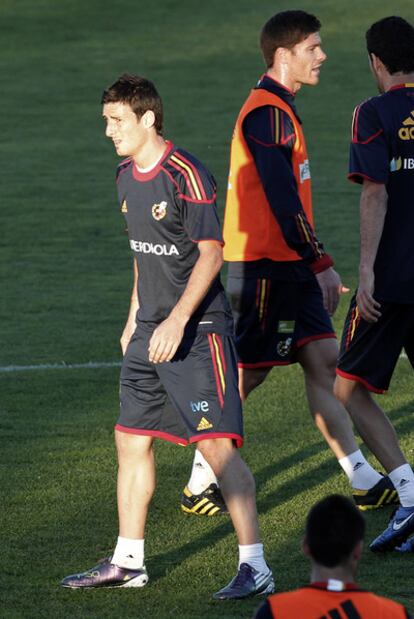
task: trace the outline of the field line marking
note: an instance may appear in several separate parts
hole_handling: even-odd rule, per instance
[[[121,367],[121,361],[114,361],[110,362],[97,362],[75,363],[68,363],[62,362],[58,363],[31,365],[18,365],[0,366],[0,373],[9,373],[30,371],[43,370],[68,369],[99,369],[115,367]],[[406,353],[403,350],[400,355],[400,358],[404,359],[408,358]]]
[[[114,367],[121,367],[121,361],[114,361],[112,362],[98,362],[76,363],[66,363],[64,362],[58,363],[31,365],[18,365],[0,366],[0,373],[7,373],[31,371],[41,370],[70,369],[98,369]]]

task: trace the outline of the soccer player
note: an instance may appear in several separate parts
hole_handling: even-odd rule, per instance
[[[295,95],[303,85],[316,85],[326,56],[321,47],[320,22],[315,16],[299,10],[289,10],[274,15],[262,28],[260,43],[267,69],[243,105],[237,120],[232,142],[229,181],[224,223],[224,257],[229,263],[227,290],[235,317],[236,344],[239,360],[239,388],[243,399],[264,380],[272,368],[298,362],[303,370],[309,408],[319,429],[350,480],[356,502],[364,509],[377,507],[397,500],[397,494],[389,479],[382,476],[370,466],[355,442],[349,417],[333,393],[338,347],[330,317],[336,309],[342,285],[331,258],[315,235],[313,224],[310,168],[302,126],[295,104]],[[196,513],[207,499],[203,490],[215,488],[214,474],[196,451],[191,477],[183,496],[182,509]]]
[[[291,591],[270,596],[256,612],[255,619],[287,619],[298,618],[305,619],[346,617],[350,619],[387,617],[389,619],[406,619],[412,617],[401,604],[361,589],[355,583],[357,568],[361,557],[365,527],[363,516],[346,497],[339,495],[330,495],[316,504],[310,511],[307,518],[305,536],[302,545],[303,554],[310,560],[311,566],[310,585]]]
[[[162,134],[163,113],[161,100],[153,83],[141,77],[124,74],[103,94],[102,101],[107,137],[112,140],[117,154],[125,158],[116,170],[120,208],[125,215],[133,261],[134,280],[129,315],[121,340],[124,355],[120,381],[120,416],[114,431],[118,457],[118,487],[119,536],[113,555],[87,571],[66,577],[61,584],[66,587],[142,587],[149,581],[144,561],[144,532],[149,504],[155,488],[154,439],[161,438],[183,445],[196,443],[217,476],[239,541],[239,567],[237,575],[229,585],[214,595],[218,599],[239,598],[274,591],[273,575],[264,559],[257,520],[254,479],[236,449],[243,443],[241,406],[237,386],[237,371],[232,339],[232,317],[219,277],[222,260],[222,240],[215,200],[216,188],[213,178],[203,165],[190,154],[165,140]]]
[[[400,353],[404,347],[412,366],[414,361],[414,212],[413,207],[414,185],[414,27],[402,18],[393,16],[382,19],[371,26],[365,35],[370,65],[380,93],[356,107],[353,119],[349,174],[350,180],[362,184],[360,203],[360,232],[361,242],[358,286],[345,322],[334,392],[346,407],[351,400],[360,406],[352,406],[351,412],[355,425],[367,445],[384,467],[398,492],[401,505],[392,518],[387,528],[369,547],[374,551],[391,550],[405,540],[414,530],[414,475],[401,450],[395,431],[387,417],[372,398],[370,392],[383,393],[387,390]]]

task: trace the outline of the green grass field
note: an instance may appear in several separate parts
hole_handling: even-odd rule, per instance
[[[202,159],[218,179],[222,206],[227,173],[229,142],[237,110],[264,67],[256,45],[259,28],[272,13],[293,6],[288,1],[275,2],[162,0],[152,3],[100,0],[0,0],[0,64],[2,75],[2,194],[0,250],[2,291],[0,304],[1,460],[2,513],[1,618],[10,619],[173,617],[250,618],[258,602],[218,603],[210,595],[235,575],[237,543],[228,519],[184,517],[179,509],[180,494],[189,474],[193,451],[157,442],[158,486],[149,517],[146,546],[150,583],[144,590],[71,591],[59,588],[61,577],[89,566],[112,549],[117,534],[115,494],[116,467],[112,433],[118,410],[118,368],[5,371],[5,367],[61,363],[120,362],[119,338],[127,315],[131,283],[131,257],[116,199],[114,174],[117,158],[105,137],[99,102],[102,90],[125,70],[153,78],[165,102],[167,136]],[[353,106],[375,93],[364,49],[364,32],[373,20],[394,12],[414,21],[413,0],[346,2],[303,0],[297,7],[317,13],[323,24],[322,37],[328,57],[318,88],[302,90],[296,98],[307,136],[313,180],[317,229],[348,286],[355,287],[358,255],[358,189],[346,182],[349,130]],[[305,513],[316,500],[333,491],[348,492],[347,481],[309,419],[299,368],[291,367],[274,371],[268,381],[249,398],[245,416],[246,444],[242,451],[256,478],[262,533],[280,591],[306,583],[309,569],[299,550]],[[413,557],[377,557],[365,551],[358,581],[363,586],[403,602],[414,612]],[[414,425],[411,366],[401,359],[389,395],[380,399],[396,427],[407,455],[413,462]],[[368,541],[384,527],[389,511],[368,515]],[[348,300],[343,299],[334,324],[340,330]]]

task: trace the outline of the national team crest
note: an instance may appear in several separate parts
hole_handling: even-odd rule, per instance
[[[284,357],[285,357],[290,353],[291,349],[292,342],[292,338],[286,338],[286,340],[282,341],[280,341],[277,345],[277,352],[279,356]]]
[[[167,203],[166,201],[162,201],[162,202],[158,204],[154,204],[152,207],[152,215],[154,219],[158,221],[164,218],[167,212]]]

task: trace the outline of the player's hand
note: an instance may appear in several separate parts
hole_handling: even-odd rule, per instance
[[[341,293],[349,292],[349,289],[343,286],[339,275],[331,266],[329,268],[315,275],[322,292],[324,306],[331,317],[336,311]]]
[[[356,297],[357,306],[361,317],[367,322],[372,323],[376,323],[381,315],[380,308],[381,307],[380,303],[375,300],[373,296],[375,279],[374,278],[374,272],[371,270],[361,274]]]
[[[148,349],[149,355],[149,362],[156,363],[168,362],[173,358],[181,342],[184,332],[184,324],[175,317],[170,316],[162,322],[158,326],[154,331],[150,340]]]

